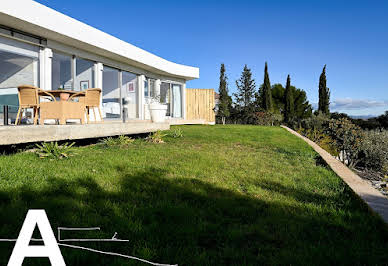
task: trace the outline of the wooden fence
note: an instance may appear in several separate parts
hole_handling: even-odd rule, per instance
[[[215,104],[215,93],[213,89],[186,89],[186,120],[196,120],[201,119],[208,123],[215,123],[215,114],[214,110]]]

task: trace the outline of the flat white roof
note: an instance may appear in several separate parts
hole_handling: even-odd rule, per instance
[[[0,24],[10,27],[48,39],[91,52],[124,63],[163,75],[167,75],[188,80],[199,78],[199,68],[179,64],[171,62],[137,47],[99,30],[43,5],[31,0],[1,0],[0,9]]]

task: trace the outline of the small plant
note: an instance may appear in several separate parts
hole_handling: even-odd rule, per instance
[[[48,143],[36,144],[36,148],[37,148],[35,152],[40,158],[45,158],[60,159],[67,158],[71,156],[72,150],[73,145],[75,144],[74,142],[70,144],[69,143],[65,143],[61,145],[58,144],[58,142],[46,142]]]
[[[183,136],[183,132],[179,127],[178,129],[174,129],[171,135],[173,138],[182,138]]]
[[[135,141],[134,140],[134,139],[127,136],[121,135],[120,136],[116,138],[110,137],[103,139],[102,142],[103,145],[109,147],[114,146],[118,146],[122,147],[127,146]]]
[[[150,134],[146,139],[148,142],[155,143],[164,143],[164,142],[163,138],[167,135],[163,133],[159,130],[155,132]]]

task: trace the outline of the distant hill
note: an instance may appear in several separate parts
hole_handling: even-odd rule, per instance
[[[351,118],[356,119],[364,119],[366,120],[371,118],[378,117],[375,115],[358,115],[360,116],[353,115],[355,116],[350,115]]]

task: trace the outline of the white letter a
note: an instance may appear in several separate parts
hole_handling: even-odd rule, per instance
[[[8,266],[21,266],[25,257],[48,257],[52,265],[57,266],[64,266],[66,265],[63,258],[59,248],[50,224],[45,211],[43,210],[29,210],[26,217],[17,240],[9,261]],[[39,230],[43,240],[44,244],[43,246],[29,246],[30,241],[34,231],[36,225]]]

